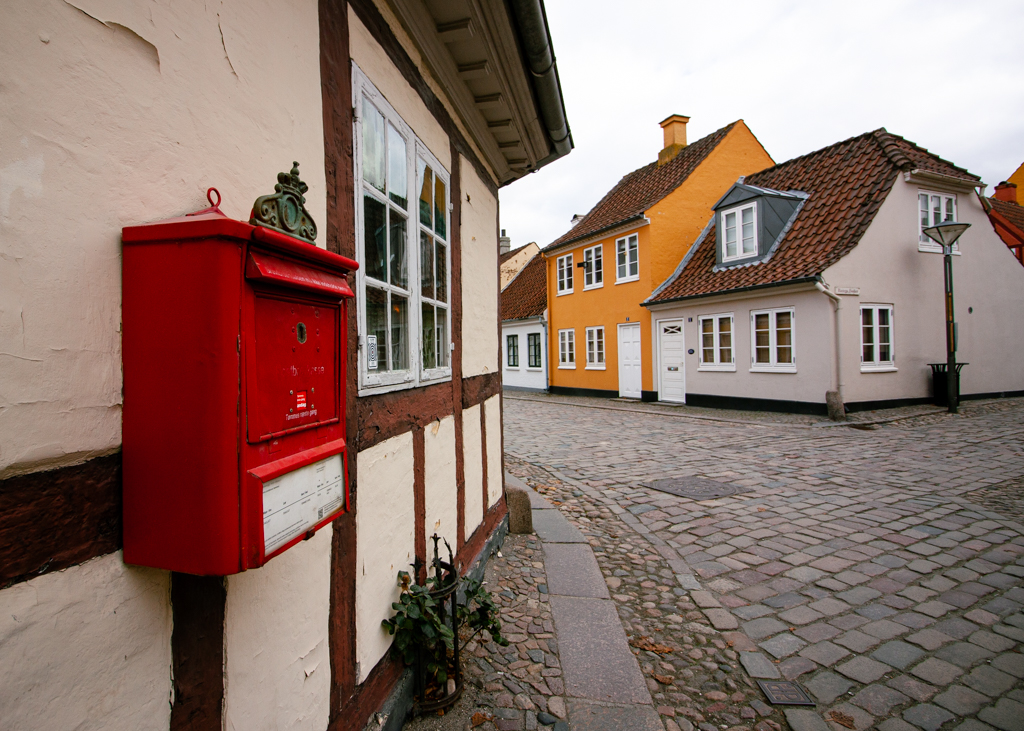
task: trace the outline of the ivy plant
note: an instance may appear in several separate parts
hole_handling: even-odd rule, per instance
[[[395,636],[395,646],[407,665],[413,665],[419,657],[424,657],[426,673],[443,686],[447,681],[447,651],[454,648],[454,633],[442,620],[438,612],[438,601],[430,595],[429,580],[427,587],[412,583],[409,573],[401,570],[398,575],[402,591],[400,601],[391,604],[396,613],[392,618],[382,620],[382,627],[390,634]]]

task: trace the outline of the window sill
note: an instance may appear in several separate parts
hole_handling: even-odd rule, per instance
[[[943,254],[943,250],[941,246],[937,244],[932,244],[918,241],[918,251],[924,253],[930,253]],[[951,255],[958,256],[961,254],[959,248],[954,248]]]
[[[543,367],[539,366],[537,367],[530,367],[526,368],[527,372],[543,372]]]
[[[615,283],[616,285],[639,281],[639,275],[634,276],[621,279],[617,279]]]
[[[519,366],[505,366],[505,370],[512,370],[516,371],[520,370]]]
[[[583,291],[588,291],[603,288],[603,282],[583,287]]]
[[[730,365],[700,365],[697,370],[700,372],[735,372],[736,368],[734,364]]]
[[[897,372],[898,368],[894,365],[864,366],[863,364],[860,368],[861,373],[878,373]]]
[[[428,379],[424,378],[417,382],[410,377],[405,380],[392,383],[366,384],[361,385],[357,391],[357,397],[369,397],[402,390],[409,390],[427,386],[437,382],[451,381],[450,373],[443,376]]]
[[[559,370],[575,370],[576,368],[575,364],[568,365],[562,364],[561,363],[558,367]]]
[[[606,364],[589,364],[585,366],[585,370],[602,370],[600,371],[606,370]]]
[[[723,258],[720,266],[725,267],[729,267],[742,264],[751,263],[759,260],[760,258],[757,252],[753,253],[731,258]]]
[[[569,290],[565,290],[559,291],[556,294],[557,298],[558,297],[571,294],[573,293],[573,289],[567,289]]]
[[[793,374],[797,373],[796,367],[751,367],[748,372],[769,373],[776,373]]]

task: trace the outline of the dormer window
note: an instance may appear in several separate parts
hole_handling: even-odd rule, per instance
[[[722,262],[726,262],[756,255],[758,251],[757,232],[757,206],[756,201],[745,205],[722,212],[723,246]]]

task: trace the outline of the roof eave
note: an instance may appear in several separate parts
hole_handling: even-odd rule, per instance
[[[931,183],[970,192],[979,187],[983,189],[987,186],[980,180],[970,180],[962,177],[949,175],[921,169],[913,169],[903,173],[904,181],[910,183]]]
[[[718,297],[792,285],[807,284],[812,284],[820,280],[820,274],[793,279],[759,284],[725,290],[721,290],[693,295],[686,295],[658,301],[643,302],[642,305],[650,309],[664,305],[713,297]]]
[[[542,251],[545,255],[568,248],[572,248],[592,242],[623,231],[648,225],[652,222],[646,216],[644,211],[635,215],[604,227],[598,230],[561,243],[556,245],[551,245]]]

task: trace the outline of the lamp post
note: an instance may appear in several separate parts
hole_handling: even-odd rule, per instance
[[[956,415],[958,407],[958,397],[956,363],[956,339],[954,315],[952,257],[952,247],[959,237],[969,228],[971,224],[948,221],[923,229],[923,233],[943,247],[944,261],[945,302],[946,322],[947,360],[946,379],[948,412]]]

